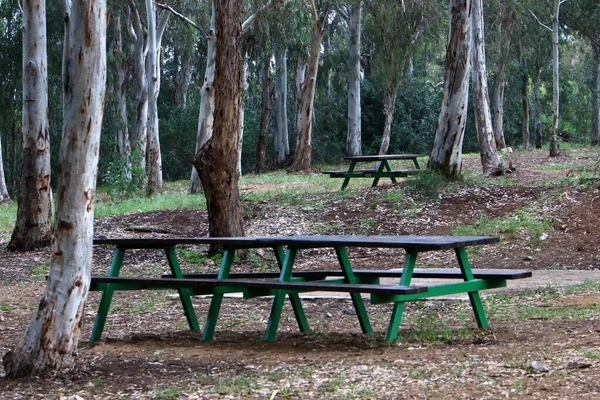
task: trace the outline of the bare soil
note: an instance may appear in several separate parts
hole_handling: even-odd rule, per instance
[[[390,346],[383,343],[390,305],[366,305],[376,332],[375,338],[361,334],[351,303],[346,298],[312,298],[304,301],[312,332],[299,333],[290,308],[286,308],[276,343],[261,341],[270,308],[269,299],[225,299],[214,343],[203,343],[187,326],[175,293],[166,292],[116,293],[102,341],[90,345],[88,339],[100,294],[90,293],[74,372],[60,377],[0,380],[0,399],[115,399],[303,398],[444,399],[595,399],[600,397],[600,285],[589,285],[581,290],[554,288],[516,291],[485,297],[491,328],[488,332],[477,330],[468,302],[453,300],[433,300],[408,304],[400,339]],[[508,155],[516,171],[482,186],[460,184],[432,200],[414,193],[390,202],[399,186],[384,183],[374,189],[354,179],[345,195],[298,193],[297,206],[281,206],[277,202],[245,203],[247,236],[333,233],[350,234],[450,235],[453,227],[501,218],[518,218],[526,208],[550,223],[538,239],[529,231],[502,231],[500,244],[471,251],[473,268],[600,270],[600,185],[575,185],[584,163],[598,175],[598,149],[567,150],[559,159],[548,159],[546,151],[533,151]],[[48,250],[16,254],[3,249],[8,237],[2,237],[0,257],[0,356],[17,344],[43,290]],[[96,237],[130,237],[207,236],[208,224],[205,210],[140,213],[96,219]],[[122,275],[159,275],[168,271],[161,253],[136,251],[128,254]],[[356,249],[350,254],[356,269],[400,267],[403,254],[383,249]],[[325,250],[303,252],[297,268],[335,268],[335,255]],[[187,248],[179,255],[185,271],[217,271],[216,260],[198,264],[192,256],[205,256],[206,248]],[[235,265],[240,270],[273,268],[274,260],[268,252],[252,251]],[[454,255],[437,251],[418,259],[419,267],[440,267],[450,265]],[[106,273],[112,255],[110,248],[94,248],[94,273]],[[209,298],[194,298],[194,306],[201,323],[208,310]],[[463,169],[478,170],[479,159],[467,158]],[[268,185],[245,186],[244,191],[261,191]],[[500,185],[500,180],[516,181],[519,185]],[[559,183],[570,178],[571,185]]]

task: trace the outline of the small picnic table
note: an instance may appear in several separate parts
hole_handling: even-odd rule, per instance
[[[372,187],[376,186],[381,178],[390,178],[393,183],[397,183],[396,178],[409,176],[422,169],[421,168],[417,158],[428,156],[424,154],[393,154],[391,155],[377,155],[355,156],[344,157],[344,159],[350,162],[348,169],[345,171],[324,171],[322,172],[328,174],[333,178],[344,178],[341,189],[343,191],[347,186],[351,178],[373,178]],[[412,160],[415,169],[394,170],[389,162],[393,160]],[[377,162],[375,168],[363,169],[354,169],[358,163],[371,163]]]
[[[299,329],[304,332],[310,330],[298,293],[323,291],[349,292],[362,332],[374,334],[360,293],[370,293],[372,303],[394,303],[385,341],[394,341],[397,337],[406,301],[459,293],[468,293],[478,326],[484,329],[489,328],[479,291],[506,286],[507,279],[530,278],[531,271],[515,270],[471,270],[465,247],[497,243],[499,238],[484,236],[330,236],[241,237],[230,238],[96,239],[93,244],[115,246],[113,257],[107,276],[92,276],[90,290],[103,291],[90,340],[91,342],[100,340],[114,291],[131,290],[177,289],[190,330],[200,330],[189,296],[200,294],[212,295],[202,337],[206,341],[212,341],[224,293],[243,293],[245,297],[274,296],[264,341],[274,341],[286,296],[290,300]],[[125,253],[128,249],[163,249],[172,274],[156,278],[119,276]],[[183,274],[176,255],[175,246],[208,244],[224,247],[219,273]],[[355,247],[403,249],[405,253],[402,270],[353,270],[347,249]],[[231,273],[235,250],[250,248],[272,248],[280,271]],[[329,248],[335,252],[340,268],[331,270],[294,271],[294,266],[299,250]],[[439,250],[454,250],[458,268],[436,270],[428,269],[414,269],[418,253]],[[429,286],[412,286],[412,278],[460,279],[460,282]],[[381,278],[399,278],[398,284],[381,284]]]

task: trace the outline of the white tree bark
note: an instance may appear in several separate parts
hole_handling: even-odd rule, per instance
[[[133,152],[135,156],[133,161],[139,171],[145,175],[146,171],[147,130],[148,124],[148,82],[146,78],[146,60],[147,48],[145,44],[144,32],[136,3],[132,0],[128,0],[129,10],[129,32],[133,41],[134,51],[134,74],[136,86],[136,123],[135,130],[131,138]]]
[[[147,171],[148,179],[147,190],[148,194],[162,191],[163,183],[161,154],[159,136],[159,125],[157,101],[160,90],[161,74],[161,40],[169,18],[171,14],[168,12],[163,12],[159,22],[156,24],[156,7],[153,0],[146,0],[148,40],[148,50],[146,68],[146,74],[148,90],[149,94],[148,99],[148,132],[147,155]]]
[[[553,111],[552,122],[552,130],[550,138],[550,148],[549,153],[550,157],[556,157],[560,155],[560,152],[558,142],[558,131],[559,111],[560,93],[559,60],[559,21],[560,5],[567,0],[554,0],[554,12],[552,18],[552,42],[553,46],[552,55],[553,77],[553,98],[552,107]]]
[[[349,72],[348,83],[348,121],[346,145],[345,152],[346,156],[357,156],[362,154],[361,125],[361,90],[360,86],[361,76],[360,71],[361,25],[362,13],[360,0],[356,0],[350,5],[348,18],[349,40],[349,53],[348,68]]]
[[[2,156],[2,150],[1,141],[0,144],[0,203],[7,203],[11,201],[8,191],[6,183],[5,176],[3,161]]]
[[[127,74],[127,62],[123,58],[123,47],[120,16],[116,16],[113,20],[114,28],[113,42],[112,47],[113,55],[116,61],[114,71],[114,85],[115,95],[117,102],[117,136],[119,151],[123,164],[123,175],[127,181],[132,181],[131,144],[129,134],[125,83]]]
[[[311,0],[309,5],[310,13],[313,23],[311,38],[311,47],[308,60],[306,73],[301,84],[301,89],[298,94],[299,98],[299,105],[296,120],[296,144],[293,163],[291,169],[293,171],[299,171],[306,170],[310,167],[312,154],[312,120],[318,68],[319,54],[323,36],[324,28],[327,22],[327,17],[329,13],[327,9],[318,15],[314,1],[315,0]]]
[[[205,71],[203,84],[200,93],[201,98],[200,105],[198,126],[195,151],[196,155],[212,135],[213,125],[214,119],[213,119],[215,96],[214,89],[214,85],[216,62],[216,16],[214,2],[213,3],[211,21],[211,27],[209,31],[206,35],[207,47],[206,67]],[[196,169],[192,167],[189,192],[196,193],[202,190],[201,183]]]
[[[471,47],[471,0],[450,0],[450,15],[449,38],[446,54],[444,96],[435,136],[433,147],[428,164],[429,168],[438,170],[451,178],[459,178],[462,168],[462,149],[467,113]]]
[[[480,151],[480,156],[484,174],[501,174],[503,170],[502,163],[497,151],[490,108],[486,69],[484,24],[483,11],[483,4],[482,0],[473,0],[472,13],[472,27],[473,31],[472,36],[472,56],[473,102],[476,128]]]
[[[275,151],[275,165],[278,167],[283,165],[290,155],[289,138],[288,126],[287,105],[287,57],[286,50],[276,49],[275,56],[275,137],[274,143]]]
[[[597,146],[600,142],[600,46],[595,45],[593,46],[594,62],[595,66],[593,74],[592,107],[592,123],[591,142],[593,146]]]
[[[18,346],[4,357],[4,364],[8,376],[41,375],[51,370],[63,372],[73,367],[91,274],[95,187],[106,78],[106,31],[107,17],[105,0],[86,0],[65,5],[65,29],[63,77],[64,101],[63,139],[61,143],[58,173],[57,204],[49,274],[45,291],[39,305]]]
[[[391,136],[392,123],[395,115],[395,108],[397,93],[400,83],[399,76],[389,80],[383,103],[384,123],[384,127],[382,135],[382,138],[378,154],[383,155],[388,153]]]
[[[248,87],[247,77],[248,73],[248,55],[247,50],[242,53],[242,67],[240,73],[240,86],[242,91],[242,95],[240,99],[239,114],[239,122],[240,130],[238,146],[238,153],[237,166],[238,176],[242,176],[242,147],[244,132],[245,108],[245,103],[244,94]]]
[[[23,158],[18,205],[17,219],[8,248],[15,250],[28,250],[47,246],[50,242],[52,233],[51,216],[50,155],[47,60],[46,39],[46,13],[45,0],[26,0],[23,4],[23,101],[22,112]]]

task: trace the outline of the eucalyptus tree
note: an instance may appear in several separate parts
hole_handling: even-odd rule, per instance
[[[63,139],[61,143],[57,192],[58,196],[48,281],[41,300],[19,344],[4,355],[3,362],[7,377],[44,375],[49,372],[63,372],[73,367],[78,344],[81,324],[91,276],[95,186],[105,90],[106,70],[106,35],[107,13],[105,0],[86,0],[72,3],[64,0],[64,22],[65,26],[63,75],[64,101]]]
[[[48,81],[46,35],[46,0],[24,0],[23,5],[23,73],[22,77],[23,93],[22,122],[23,144],[23,158],[18,205],[17,218],[8,248],[14,250],[30,250],[47,246],[50,242],[52,236],[51,213],[50,156],[49,114],[48,103]]]
[[[361,53],[362,13],[362,7],[361,0],[352,0],[347,3],[342,3],[338,5],[338,12],[346,22],[349,34],[348,51],[347,116],[348,120],[345,151],[345,156],[357,156],[362,155],[361,112]]]
[[[559,82],[560,78],[559,73],[559,33],[560,27],[559,22],[560,6],[568,0],[544,0],[540,6],[545,17],[548,17],[551,21],[550,25],[541,21],[536,12],[531,9],[531,14],[540,25],[551,32],[552,42],[552,62],[553,80],[552,121],[552,130],[549,141],[550,145],[549,153],[550,157],[556,157],[560,155],[558,140],[558,127],[559,115],[560,89]]]
[[[498,156],[492,123],[491,115],[486,71],[485,42],[483,8],[483,0],[472,0],[472,22],[471,26],[473,31],[472,36],[472,80],[473,102],[476,128],[480,151],[480,155],[483,171],[484,173],[497,175],[503,173],[502,159]]]
[[[423,35],[436,20],[437,14],[437,5],[434,1],[426,0],[417,0],[398,2],[394,0],[365,0],[366,7],[369,13],[367,28],[375,44],[374,67],[384,86],[383,112],[385,121],[379,150],[379,154],[386,154],[388,151],[396,106],[397,92],[406,69],[407,64],[418,42],[423,40]]]
[[[565,6],[563,16],[563,20],[566,25],[587,39],[592,47],[594,67],[592,73],[592,118],[591,141],[592,145],[597,146],[600,142],[600,31],[598,27],[600,26],[600,3],[596,0],[578,0],[580,1],[568,2]]]
[[[220,117],[215,118],[212,135],[195,155],[193,163],[198,172],[205,193],[209,218],[209,235],[214,237],[243,236],[243,214],[239,194],[237,163],[240,130],[239,123],[240,104],[242,92],[240,76],[242,64],[240,49],[242,38],[241,9],[241,0],[222,0],[214,2],[216,38],[215,78],[214,82],[215,104],[214,113]]]
[[[310,167],[312,154],[312,138],[314,103],[319,62],[319,55],[322,43],[324,28],[328,21],[328,17],[331,10],[330,6],[326,0],[319,1],[318,6],[315,0],[308,0],[308,13],[312,24],[310,48],[307,59],[299,62],[297,70],[297,82],[298,92],[296,120],[296,143],[291,170],[295,172],[299,171],[306,170]]]
[[[471,0],[450,0],[450,17],[449,36],[446,50],[444,95],[435,135],[433,148],[429,158],[428,168],[440,171],[449,178],[457,178],[461,175],[462,165],[462,149],[467,113],[468,95],[472,42],[471,37],[472,33],[471,24],[472,5]]]

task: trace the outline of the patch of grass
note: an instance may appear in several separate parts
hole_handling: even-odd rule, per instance
[[[411,212],[415,209],[416,203],[409,197],[406,194],[402,189],[397,191],[387,191],[382,194],[382,198],[383,202],[395,211]]]
[[[412,325],[408,331],[400,337],[400,342],[450,342],[458,340],[463,340],[474,332],[469,323],[465,313],[457,310],[452,315],[460,320],[459,328],[454,327],[449,321],[440,321],[440,316],[437,314],[427,313],[421,314],[412,319]]]
[[[153,398],[164,400],[175,400],[181,397],[179,390],[173,387],[169,387],[165,388],[162,388],[157,390],[154,395]]]
[[[45,263],[36,265],[30,270],[30,274],[35,277],[44,277],[48,275],[49,271],[49,263],[47,262]]]
[[[599,359],[600,357],[600,353],[596,351],[585,349],[580,349],[578,352],[584,357],[588,359]]]
[[[235,376],[219,379],[215,383],[214,392],[215,392],[221,395],[236,395],[240,396],[249,395],[261,387],[257,383],[257,377],[249,374],[241,374]]]
[[[451,230],[453,235],[466,236],[491,236],[506,235],[512,240],[520,239],[520,235],[523,231],[528,235],[530,243],[535,244],[539,243],[541,237],[544,232],[551,228],[551,222],[538,216],[536,212],[530,209],[521,209],[513,212],[510,216],[502,218],[491,218],[486,215],[481,216],[477,221],[470,225],[462,225],[454,227]]]
[[[14,203],[4,204],[0,205],[0,232],[11,232],[14,228],[16,222],[17,206],[16,202],[12,202]]]
[[[403,184],[406,191],[418,195],[431,199],[438,199],[443,189],[449,185],[449,181],[445,178],[443,174],[437,171],[431,170],[424,170],[415,174],[411,178],[404,181]]]
[[[4,312],[8,313],[12,312],[12,310],[10,306],[5,304],[0,304],[0,312]]]
[[[95,206],[95,218],[103,217],[113,215],[120,215],[128,213],[143,212],[148,212],[164,210],[187,209],[206,209],[205,198],[200,195],[193,195],[185,193],[172,193],[167,192],[148,197],[138,196],[115,202],[98,202]]]
[[[187,263],[194,264],[202,265],[208,263],[213,263],[219,266],[221,262],[222,258],[222,254],[217,254],[210,257],[207,256],[202,252],[196,250],[178,249],[177,248],[177,252],[179,259]]]
[[[140,299],[135,301],[128,307],[127,312],[131,314],[143,313],[148,312],[153,312],[157,310],[156,302],[156,298],[152,296],[148,295],[142,295]]]

